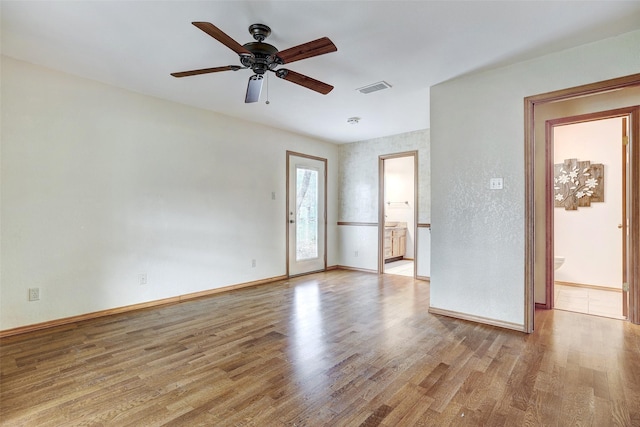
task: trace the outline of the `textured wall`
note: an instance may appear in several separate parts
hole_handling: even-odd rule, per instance
[[[384,155],[417,150],[418,154],[418,171],[419,175],[418,190],[419,195],[418,214],[418,223],[430,222],[430,212],[431,208],[430,197],[431,176],[429,159],[430,153],[430,136],[429,129],[359,142],[339,146],[340,167],[339,174],[339,221],[360,222],[378,222],[378,160],[380,155]]]
[[[640,43],[640,30],[511,66],[466,76],[435,86],[431,90],[432,238],[431,265],[431,307],[481,317],[520,326],[524,324],[524,247],[525,243],[524,180],[524,97],[635,73],[640,69],[640,58],[637,48]],[[489,191],[489,177],[504,177],[504,190]]]
[[[339,145],[339,157],[340,167],[338,179],[339,183],[338,218],[343,222],[365,222],[378,223],[379,156],[410,151],[418,151],[418,223],[430,222],[431,198],[430,145],[430,133],[428,129],[348,144]],[[378,236],[376,227],[364,227],[340,226],[340,265],[377,270],[377,261]],[[418,257],[418,269],[423,261],[428,263],[428,256],[422,255],[422,261]],[[428,253],[427,244],[423,243],[423,253]],[[362,259],[362,253],[367,254],[366,260]],[[367,230],[353,230],[360,227]]]

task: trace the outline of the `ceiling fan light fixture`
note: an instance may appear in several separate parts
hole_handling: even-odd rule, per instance
[[[251,103],[258,102],[260,98],[263,82],[264,76],[256,74],[257,75],[253,75],[249,78],[245,100],[245,103]]]

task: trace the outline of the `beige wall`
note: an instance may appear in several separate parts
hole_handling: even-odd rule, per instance
[[[1,259],[0,330],[92,312],[284,275],[286,271],[285,236],[286,150],[328,158],[328,265],[337,265],[337,146],[324,142],[146,96],[2,57]],[[40,302],[27,302],[27,288],[40,287]],[[138,274],[148,274],[148,285],[138,285]]]

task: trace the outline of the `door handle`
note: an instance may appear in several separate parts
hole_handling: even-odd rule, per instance
[[[620,230],[622,228],[622,224],[619,224],[618,227]]]

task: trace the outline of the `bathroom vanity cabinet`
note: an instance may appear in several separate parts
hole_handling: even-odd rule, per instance
[[[384,259],[386,263],[394,260],[402,259],[406,252],[406,234],[407,230],[406,227],[385,227],[384,246]]]

